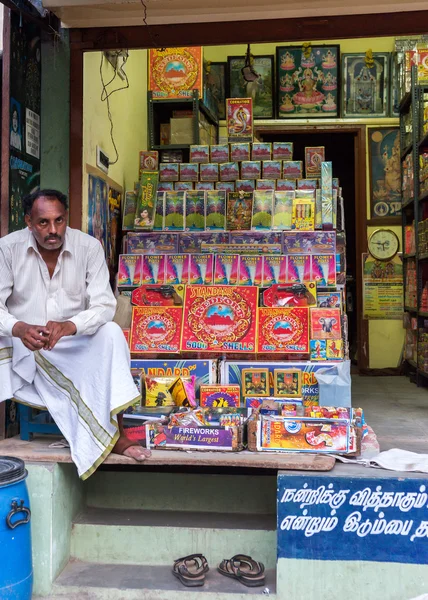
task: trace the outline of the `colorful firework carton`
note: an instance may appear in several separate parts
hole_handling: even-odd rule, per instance
[[[169,233],[135,232],[130,232],[128,235],[128,254],[151,254],[174,253],[178,252],[178,238],[176,234]]]
[[[318,179],[301,179],[297,180],[297,190],[307,190],[314,191],[317,189],[318,185]]]
[[[180,173],[180,181],[191,182],[198,181],[199,177],[199,167],[198,163],[181,163],[179,171]]]
[[[262,167],[263,179],[275,179],[273,180],[281,179],[282,175],[282,160],[263,160],[262,163]]]
[[[259,245],[261,249],[258,253],[265,254],[268,253],[264,251],[263,246],[267,245],[271,246],[272,245],[278,246],[282,248],[282,232],[266,231],[235,231],[230,233],[230,242],[233,244],[243,244],[241,245],[255,244]],[[277,248],[274,253],[280,253]]]
[[[247,286],[261,286],[262,281],[263,257],[259,255],[240,255],[239,262],[239,266],[238,285]]]
[[[214,276],[214,254],[190,254],[188,261],[188,270],[186,279],[186,283],[192,285],[212,285]]]
[[[288,256],[287,265],[287,276],[286,281],[292,283],[297,282],[299,283],[313,281],[316,279],[311,277],[311,256],[307,255],[299,255],[295,254],[297,255]]]
[[[214,284],[219,285],[236,285],[238,280],[239,268],[239,254],[216,254],[215,259],[214,280]]]
[[[134,222],[135,229],[152,230],[154,225],[155,208],[157,193],[157,188],[159,180],[159,176],[157,171],[153,172],[142,172],[140,179],[140,184],[137,197],[137,203]]]
[[[135,215],[137,204],[137,194],[132,191],[126,191],[124,197],[123,211],[122,218],[122,230],[125,231],[134,230],[134,223]]]
[[[219,165],[219,169],[220,181],[236,181],[239,177],[239,166],[237,162],[226,162],[228,163],[223,163]]]
[[[165,264],[164,255],[143,255],[141,265],[141,275],[139,284],[143,285],[154,284],[161,284],[165,283]]]
[[[303,170],[302,161],[291,161],[283,160],[283,179],[301,179],[303,176]]]
[[[229,239],[229,234],[225,232],[217,231],[219,232],[211,231],[210,232],[192,233],[182,233],[178,234],[178,253],[200,253],[204,252],[211,253],[211,245],[228,243]],[[203,250],[203,245],[206,248]]]
[[[194,184],[191,182],[187,182],[182,181],[178,182],[173,183],[173,189],[176,191],[192,191],[194,188]]]
[[[164,229],[168,231],[184,231],[184,192],[175,192],[165,192],[164,219]]]
[[[305,308],[259,308],[259,321],[257,353],[309,353],[309,309]]]
[[[332,176],[332,162],[322,162],[321,167],[321,192],[322,214],[322,227],[328,229],[332,229],[334,220],[333,209],[333,199]]]
[[[195,427],[167,426],[156,423],[146,423],[146,439],[148,448],[163,449],[169,449],[223,451],[236,452],[243,449],[242,442],[242,426],[211,426]]]
[[[146,285],[140,286],[132,291],[131,301],[134,306],[182,306],[184,298],[184,285],[155,285]]]
[[[200,164],[200,178],[201,182],[217,182],[219,179],[219,167],[218,163],[212,163]]]
[[[296,189],[296,180],[294,179],[278,179],[276,182],[276,190],[279,191],[295,191]]]
[[[341,309],[310,308],[311,334],[311,339],[323,340],[321,339],[330,340],[341,340]]]
[[[276,284],[285,283],[287,280],[287,256],[263,256],[262,275],[262,286],[271,286]]]
[[[327,347],[326,348],[326,356],[327,360],[342,360],[344,356],[343,342],[340,338],[336,340],[326,340]]]
[[[131,254],[123,254],[119,255],[118,276],[118,286],[131,286],[140,284],[141,268],[141,263],[142,259],[141,255]]]
[[[165,192],[158,192],[156,196],[155,214],[154,223],[154,228],[153,226],[154,231],[161,231],[164,229],[165,203]],[[172,182],[170,185],[173,186]]]
[[[140,151],[139,156],[139,174],[145,171],[157,171],[159,163],[159,156],[158,151]]]
[[[160,181],[158,185],[158,193],[169,191],[173,191],[174,189],[174,183],[172,182],[168,182]]]
[[[254,286],[243,287],[231,286],[187,286],[185,294],[184,314],[186,315],[183,326],[181,346],[182,351],[199,351],[223,353],[227,352],[240,353],[254,353],[256,348],[258,288]]]
[[[219,191],[224,191],[228,193],[230,192],[234,192],[235,190],[235,182],[216,182],[215,185],[215,189]]]
[[[302,198],[299,194],[302,194],[296,191],[296,196],[293,201],[292,210],[292,229],[303,231],[313,231],[315,226],[315,203],[313,199]]]
[[[188,272],[189,254],[173,254],[163,256],[164,266],[164,284],[187,284]]]
[[[209,145],[190,145],[190,163],[209,163]]]
[[[205,230],[205,192],[192,190],[185,193],[185,231],[191,231],[200,232]]]
[[[161,163],[159,166],[159,177],[160,181],[164,182],[179,181],[179,163]]]
[[[271,179],[272,180],[264,179],[258,179],[260,180],[256,180],[256,189],[262,191],[274,191],[276,186],[275,184],[275,180]]]
[[[205,227],[207,231],[220,231],[225,230],[226,224],[226,191],[213,190],[206,193],[205,216]]]
[[[212,163],[223,163],[229,161],[229,144],[218,144],[216,145],[211,145],[210,150],[211,148],[211,154],[210,158]]]
[[[272,229],[284,231],[291,230],[292,224],[292,212],[293,202],[295,195],[295,191],[277,191],[274,192],[273,205]]]
[[[250,230],[251,225],[253,198],[253,194],[246,192],[230,192],[227,199],[226,214],[226,229],[230,231],[237,230]]]
[[[273,160],[293,160],[293,142],[273,142]]]
[[[230,142],[252,142],[253,136],[253,107],[251,98],[226,98],[226,122],[228,138]]]
[[[293,231],[284,233],[283,243],[284,245],[284,252],[287,254],[310,254],[315,253],[324,254],[331,254],[335,252],[336,248],[336,232],[307,232]]]
[[[313,254],[311,258],[311,266],[312,280],[317,282],[318,287],[328,286],[329,287],[336,286],[336,255],[332,254]]]
[[[254,192],[255,188],[255,180],[244,179],[240,179],[235,182],[235,190],[238,192],[242,191],[245,192]]]
[[[240,407],[240,386],[236,385],[201,385],[200,390],[200,406],[204,407],[215,408]]]
[[[131,352],[136,353],[177,353],[180,349],[180,341],[182,314],[182,308],[177,307],[151,306],[145,306],[143,307],[133,307],[132,316],[130,347]]]
[[[314,361],[323,361],[327,360],[327,340],[323,339],[322,340],[318,340],[310,339],[310,359]]]
[[[317,299],[317,308],[337,308],[341,309],[343,305],[342,295],[341,291],[331,291],[327,292],[318,292]]]
[[[261,161],[257,161],[251,160],[253,161],[243,161],[241,164],[241,178],[243,179],[256,180],[261,178],[262,169],[262,165]]]
[[[319,178],[321,175],[321,165],[325,160],[325,147],[305,147],[305,172],[307,178]]]
[[[271,160],[272,156],[272,143],[253,143],[252,148],[252,161],[258,161]]]
[[[272,285],[262,293],[262,306],[267,307],[317,307],[317,291],[315,282],[308,282],[306,283],[285,283],[277,285]]]
[[[319,419],[300,417],[288,417],[268,415],[262,415],[260,428],[257,435],[257,451],[274,451],[322,453],[345,453],[349,452],[350,430],[350,421],[335,419]]]
[[[250,160],[250,143],[230,143],[230,157],[232,161],[241,162]]]
[[[214,190],[214,182],[199,181],[201,182],[195,182],[195,190],[202,191],[210,191]]]
[[[270,231],[272,227],[273,197],[273,191],[264,191],[256,190],[253,195],[253,204],[251,225],[251,229],[256,231],[258,230],[262,230]]]

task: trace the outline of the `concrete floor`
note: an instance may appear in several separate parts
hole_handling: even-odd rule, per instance
[[[393,448],[398,448],[424,454],[428,453],[428,388],[417,387],[406,377],[364,377],[356,375],[352,377],[352,407],[360,407],[364,409],[366,421],[373,429],[377,436],[381,451]]]

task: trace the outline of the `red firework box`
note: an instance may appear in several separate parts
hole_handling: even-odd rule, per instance
[[[184,291],[184,285],[143,285],[132,291],[131,301],[134,306],[166,306],[171,307],[183,305]]]
[[[194,286],[186,286],[184,308],[184,317],[181,344],[181,351],[198,351],[223,353],[227,352],[238,353],[255,353],[256,347],[258,296],[258,288],[254,286],[243,287],[231,286]]]
[[[200,385],[200,406],[213,408],[236,407],[240,406],[240,385]]]
[[[315,340],[320,340],[324,339],[331,340],[341,340],[341,313],[340,309],[312,308],[310,310],[311,332],[311,338]]]
[[[154,99],[161,100],[180,98],[185,98],[190,99],[193,95],[193,90],[198,90],[200,98],[203,93],[203,82],[202,47],[181,47],[175,48],[149,49],[149,89],[152,93]]]
[[[226,101],[226,108],[227,130],[229,141],[234,142],[244,141],[252,142],[253,136],[253,113],[252,98],[228,98]]]
[[[146,171],[157,171],[159,162],[158,151],[140,151],[139,156],[139,174]]]
[[[257,353],[309,353],[309,308],[259,308],[259,319]]]
[[[315,177],[317,178],[321,177],[321,163],[325,161],[325,147],[305,147],[305,172],[307,178],[311,178]]]
[[[182,317],[182,308],[176,307],[154,306],[145,306],[141,307],[133,307],[132,318],[130,348],[131,352],[144,354],[145,353],[178,353],[180,350],[180,340]]]

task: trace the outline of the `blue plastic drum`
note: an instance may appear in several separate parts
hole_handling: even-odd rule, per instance
[[[31,600],[33,579],[30,518],[29,497],[25,480],[28,474],[23,461],[17,458],[0,456],[0,600]]]

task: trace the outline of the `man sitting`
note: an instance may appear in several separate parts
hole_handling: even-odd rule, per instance
[[[120,327],[112,322],[115,312],[116,302],[109,283],[109,274],[101,244],[95,238],[67,226],[68,206],[66,197],[56,190],[41,190],[24,199],[26,229],[12,233],[0,239],[0,402],[12,398],[33,407],[47,409],[69,443],[72,457],[82,479],[88,478],[112,451],[142,461],[151,453],[128,440],[123,432],[121,412],[133,403],[139,395],[130,373],[129,350]]]

